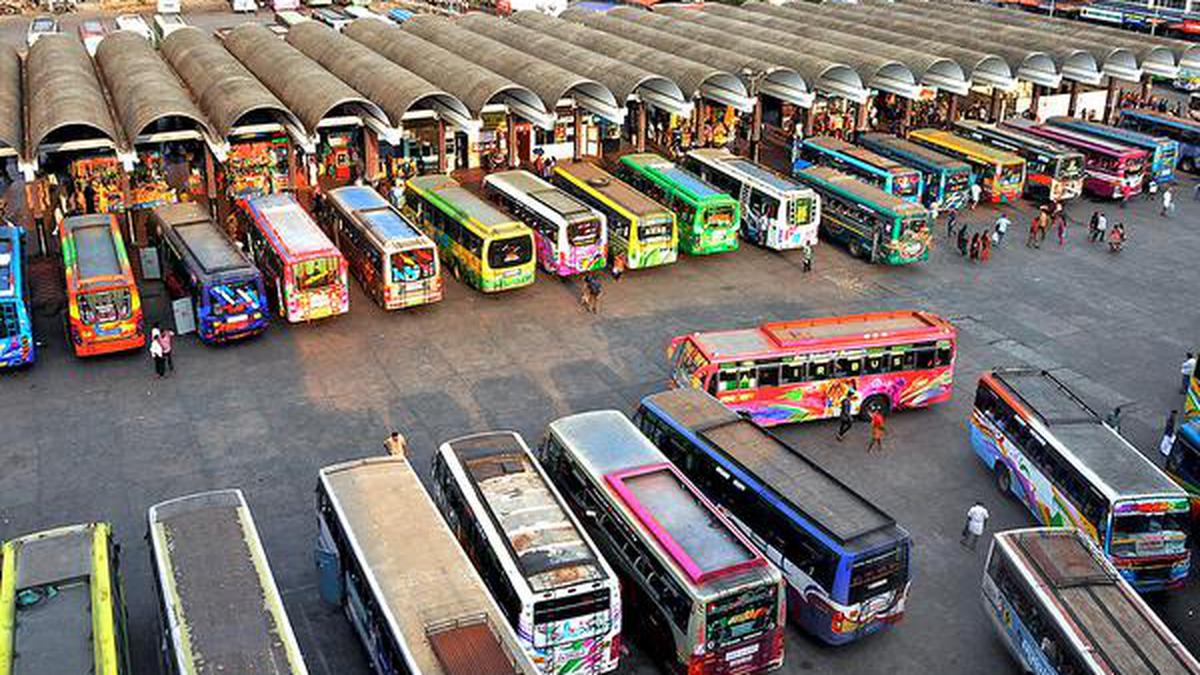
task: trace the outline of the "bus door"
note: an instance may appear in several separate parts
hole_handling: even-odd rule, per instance
[[[763,235],[767,229],[767,225],[764,220],[763,214],[751,207],[751,188],[748,183],[742,182],[739,186],[737,199],[745,214],[742,225],[742,236],[748,240],[757,243],[762,243]]]

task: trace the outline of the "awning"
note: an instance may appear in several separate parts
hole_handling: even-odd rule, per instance
[[[79,140],[86,141],[98,140],[115,147],[119,151],[127,150],[126,145],[114,122],[91,59],[81,43],[73,36],[62,34],[43,35],[30,49],[27,59],[27,72],[29,119],[29,141],[26,147],[27,160],[34,160],[45,144]]]
[[[0,144],[23,158],[24,154],[24,131],[23,127],[24,111],[24,102],[22,94],[22,78],[20,57],[15,49],[6,45],[0,48]]]

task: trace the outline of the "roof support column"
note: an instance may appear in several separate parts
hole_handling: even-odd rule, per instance
[[[507,147],[508,163],[508,168],[518,168],[516,141],[515,133],[516,129],[515,118],[511,111],[506,114]]]
[[[1037,84],[1032,84],[1032,91],[1030,107],[1031,117],[1034,121],[1040,121],[1038,110],[1041,94],[1041,86]]]
[[[802,110],[803,119],[802,124],[802,139],[808,138],[812,136],[814,131],[815,116],[815,109],[811,107]]]
[[[583,156],[584,146],[582,116],[582,112],[579,106],[575,105],[573,112],[573,131],[574,135],[573,152],[573,161],[580,161]]]
[[[1068,116],[1074,117],[1076,112],[1079,89],[1079,82],[1072,80],[1069,87],[1068,111]]]
[[[1002,113],[1001,109],[1002,105],[1001,92],[998,87],[993,87],[992,90],[989,114],[989,120],[991,123],[996,124],[1000,122]]]
[[[1151,93],[1152,85],[1151,76],[1147,74],[1143,74],[1141,82],[1140,99],[1143,104],[1148,103],[1151,97]]]
[[[750,135],[751,153],[751,159],[755,162],[759,162],[761,147],[761,134],[763,107],[763,97],[760,93],[756,100],[752,118],[752,126]]]
[[[1117,88],[1115,78],[1108,76],[1107,88],[1103,122],[1107,124],[1114,124],[1114,117]]]
[[[912,121],[912,100],[908,98],[901,98],[901,105],[900,136],[902,137],[906,136]]]
[[[446,125],[445,120],[439,117],[437,121],[437,134],[438,172],[444,174],[447,172],[446,149]]]
[[[952,127],[958,120],[958,112],[959,95],[947,91],[948,96],[947,126]]]
[[[695,119],[692,143],[692,147],[703,147],[702,139],[702,135],[704,124],[708,113],[706,101],[700,97],[695,108]]]
[[[645,152],[646,146],[647,116],[646,103],[639,101],[636,105],[637,126],[636,137],[636,143],[637,153]]]
[[[866,130],[869,117],[869,108],[872,104],[872,98],[870,96],[858,105],[854,131],[861,132]]]
[[[373,129],[364,126],[363,131],[364,150],[363,159],[364,163],[363,172],[364,181],[368,184],[373,184],[376,180],[378,176],[379,159],[379,141],[378,136]]]

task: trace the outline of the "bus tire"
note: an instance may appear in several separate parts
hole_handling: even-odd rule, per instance
[[[876,411],[880,412],[885,417],[890,413],[891,407],[889,398],[883,394],[874,394],[865,399],[860,407],[860,416],[865,420],[869,420],[872,414]]]
[[[1179,162],[1179,167],[1182,171],[1186,172],[1191,173],[1195,172],[1195,160],[1190,157],[1182,157]]]
[[[1011,494],[1012,482],[1011,474],[1007,467],[1001,463],[997,462],[994,472],[996,486],[998,490],[1002,495],[1007,496]]]
[[[849,253],[855,258],[863,258],[863,251],[861,246],[857,240],[852,239],[848,245]]]

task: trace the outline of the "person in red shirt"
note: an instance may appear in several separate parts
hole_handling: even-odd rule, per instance
[[[885,419],[881,411],[875,410],[870,414],[871,430],[871,439],[866,451],[871,452],[876,449],[879,451],[883,451],[883,443],[885,436]]]

